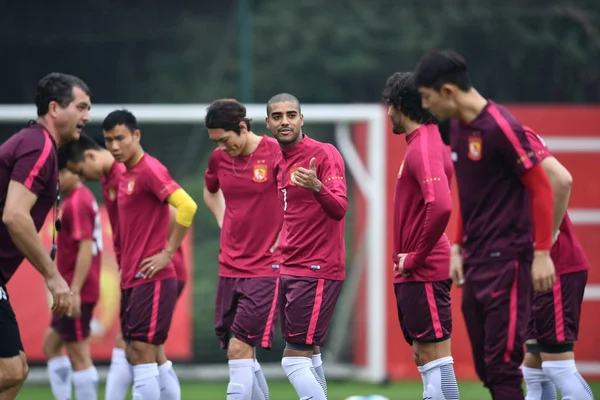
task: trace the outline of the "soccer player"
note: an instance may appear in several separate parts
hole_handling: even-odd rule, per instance
[[[530,336],[535,340],[527,342],[523,373],[527,387],[527,400],[549,400],[556,399],[556,387],[558,387],[564,399],[576,399],[589,400],[594,398],[590,388],[576,368],[573,349],[578,336],[578,332],[581,308],[588,274],[589,262],[577,237],[567,212],[572,178],[569,172],[549,151],[542,139],[531,130],[526,128],[526,133],[533,150],[544,168],[553,189],[555,204],[555,212],[565,217],[554,220],[561,225],[554,227],[555,236],[551,254],[556,270],[557,280],[550,292],[535,295],[533,302],[533,329]]]
[[[229,359],[230,379],[227,389],[227,399],[260,400],[269,399],[268,386],[255,355],[255,347],[270,348],[274,336],[279,286],[279,262],[280,252],[277,246],[283,220],[283,211],[280,206],[273,166],[274,157],[280,152],[278,142],[271,138],[254,134],[251,129],[251,121],[246,116],[246,108],[236,100],[224,99],[213,102],[207,110],[205,121],[209,136],[218,147],[211,154],[205,176],[204,201],[215,217],[221,229],[219,261],[219,278],[215,306],[215,331]]]
[[[423,57],[416,68],[415,80],[422,96],[423,107],[430,110],[439,120],[450,119],[451,149],[459,191],[460,215],[457,232],[451,255],[451,275],[458,285],[464,284],[462,310],[471,344],[476,371],[495,400],[523,400],[521,365],[524,354],[523,349],[531,311],[532,287],[538,292],[545,292],[551,289],[555,279],[554,265],[550,256],[553,221],[553,195],[551,186],[537,156],[533,153],[523,127],[505,108],[481,96],[470,83],[467,64],[463,57],[452,51],[431,51]]]
[[[347,194],[344,162],[339,152],[333,145],[316,141],[302,132],[303,117],[298,99],[290,94],[283,93],[274,96],[268,101],[266,124],[279,143],[282,151],[275,160],[275,175],[277,179],[279,196],[284,212],[284,220],[280,243],[282,254],[281,260],[280,295],[283,334],[286,344],[281,365],[300,398],[318,400],[326,399],[327,387],[321,359],[320,348],[325,343],[330,323],[345,277],[345,252],[344,229],[347,206]]]
[[[406,134],[407,149],[398,174],[394,196],[393,234],[394,238],[393,256],[395,273],[394,286],[400,323],[405,339],[414,349],[414,358],[423,381],[424,388],[423,399],[442,400],[459,399],[459,392],[453,367],[450,342],[452,319],[450,291],[452,282],[449,275],[450,243],[445,231],[452,209],[450,186],[453,170],[450,154],[443,141],[433,116],[421,107],[421,100],[411,73],[398,72],[387,79],[383,92],[383,98],[386,103],[394,134]]]
[[[122,323],[122,334],[127,343],[127,358],[133,366],[134,385],[133,398],[152,399],[180,398],[179,383],[171,367],[169,374],[160,374],[159,380],[160,347],[167,337],[177,296],[177,283],[175,270],[172,263],[173,255],[180,246],[191,226],[197,207],[193,199],[173,180],[168,171],[158,160],[144,152],[140,143],[141,134],[135,116],[127,110],[117,110],[110,113],[103,122],[103,130],[106,146],[117,161],[125,164],[126,170],[121,177],[117,191],[117,205],[122,295],[121,299]],[[177,209],[176,224],[169,236],[170,205]],[[161,390],[161,386],[177,386],[172,390],[173,396],[167,397]],[[168,384],[162,381],[169,378]]]
[[[29,372],[17,322],[6,287],[10,279],[25,257],[42,274],[53,299],[53,312],[58,315],[71,315],[74,295],[53,261],[53,254],[49,255],[37,233],[42,226],[48,213],[57,201],[58,189],[58,169],[56,148],[78,137],[84,125],[89,121],[90,93],[88,86],[77,77],[60,73],[52,73],[38,81],[35,101],[38,115],[37,122],[18,132],[0,146],[0,212],[2,216],[0,227],[0,321],[2,327],[0,335],[0,397],[11,399],[15,398]]]
[[[99,278],[101,262],[102,236],[100,217],[97,203],[91,190],[81,183],[80,177],[69,171],[65,165],[60,165],[59,182],[61,196],[63,200],[60,209],[61,228],[57,236],[57,265],[61,274],[69,284],[74,295],[74,303],[72,317],[54,315],[44,340],[43,349],[48,361],[48,371],[54,399],[67,400],[71,399],[71,383],[74,383],[76,399],[97,399],[98,373],[92,361],[90,347],[88,340],[93,310],[99,298]],[[63,347],[66,347],[67,355],[63,355]]]

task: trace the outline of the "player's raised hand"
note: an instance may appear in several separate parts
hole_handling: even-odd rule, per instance
[[[535,251],[533,261],[531,273],[532,273],[532,282],[535,291],[541,293],[551,290],[556,278],[554,265],[549,251]]]
[[[47,287],[51,294],[53,299],[53,303],[51,309],[53,313],[59,316],[63,316],[72,317],[73,313],[73,293],[69,286],[57,270],[55,271],[57,272],[45,278]]]
[[[462,248],[457,245],[453,245],[452,247],[450,261],[450,277],[455,285],[461,288],[464,283],[464,274],[463,265]]]
[[[149,279],[165,268],[171,261],[173,257],[173,253],[166,250],[164,250],[159,253],[143,260],[140,265],[141,268],[139,273],[145,278]]]
[[[316,158],[312,157],[309,163],[309,169],[303,168],[299,168],[294,174],[292,178],[292,182],[297,186],[301,187],[305,189],[314,191],[315,192],[319,192],[323,183],[318,179],[316,169],[315,159]]]

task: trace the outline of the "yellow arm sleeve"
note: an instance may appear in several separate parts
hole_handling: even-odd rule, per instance
[[[179,224],[185,227],[190,227],[192,223],[195,214],[197,210],[197,205],[193,199],[181,188],[179,188],[170,195],[166,199],[169,204],[176,208],[177,212],[176,211],[175,221]]]

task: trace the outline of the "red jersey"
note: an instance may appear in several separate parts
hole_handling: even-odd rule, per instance
[[[452,209],[452,202],[450,190],[453,168],[449,150],[443,143],[437,126],[432,124],[423,126],[406,136],[407,146],[404,160],[399,171],[394,194],[393,247],[393,262],[398,264],[398,254],[407,254],[403,267],[410,275],[406,277],[396,271],[393,283],[421,281],[430,282],[449,279],[450,251],[450,241],[444,232],[448,223]]]
[[[30,212],[36,229],[38,233],[46,219],[48,213],[54,205],[57,197],[58,171],[56,145],[50,135],[41,125],[33,124],[15,134],[0,145],[0,216],[4,211],[4,207],[9,184],[11,180],[21,183],[38,197]],[[0,220],[0,279],[3,283],[7,283],[23,261],[24,257],[14,243],[4,223]]]
[[[117,263],[120,264],[120,248],[118,242],[118,218],[117,195],[120,180],[122,175],[126,170],[125,166],[122,163],[114,162],[111,167],[109,173],[101,177],[101,186],[104,203],[106,208],[112,231],[114,253],[117,259]]]
[[[80,295],[82,303],[95,303],[99,300],[100,268],[101,264],[102,238],[101,221],[97,202],[91,190],[84,185],[80,185],[64,198],[60,207],[61,221],[61,229],[57,235],[57,256],[56,263],[60,273],[70,286],[75,271],[80,242],[86,240],[93,240],[93,253],[92,263]]]
[[[141,262],[145,259],[160,253],[167,245],[170,216],[169,206],[166,201],[167,197],[180,187],[173,179],[165,166],[152,156],[145,153],[136,165],[122,174],[117,193],[119,242],[121,253],[121,287],[125,289],[152,281],[158,281],[176,277],[175,270],[172,262],[164,269],[149,279],[142,278],[139,274]]]
[[[275,139],[264,136],[255,151],[251,155],[232,158],[218,148],[211,154],[205,176],[205,184],[208,191],[212,193],[222,190],[226,205],[220,239],[221,250],[219,256],[219,277],[260,277],[277,276],[279,272],[280,248],[273,253],[269,250],[274,245],[281,230],[283,219],[283,211],[279,203],[276,178],[273,171],[274,158],[280,151],[279,145]]]
[[[304,276],[332,280],[345,280],[345,245],[344,236],[345,216],[347,209],[347,193],[344,161],[339,152],[333,145],[316,141],[304,135],[301,141],[296,145],[279,153],[275,161],[275,171],[277,178],[279,198],[284,210],[284,220],[280,243],[282,252],[281,273],[294,276]],[[316,173],[323,186],[318,193],[299,187],[292,183],[292,175],[301,167],[308,169],[311,158],[315,158]]]
[[[176,273],[177,281],[180,282],[187,282],[187,273],[183,251],[182,247],[179,247],[177,251],[174,253],[172,261]]]
[[[557,275],[561,275],[589,269],[589,263],[582,246],[578,239],[568,213],[565,213],[564,218],[559,228],[559,235],[551,250],[551,255]],[[552,156],[542,139],[530,129],[525,126],[525,131],[532,148],[540,162],[546,158]]]

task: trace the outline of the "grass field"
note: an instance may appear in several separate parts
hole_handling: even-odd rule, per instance
[[[350,382],[328,382],[328,400],[343,400],[352,395],[364,395],[379,394],[387,397],[391,400],[418,400],[422,398],[422,387],[421,382],[410,382],[396,383],[384,386],[377,386],[366,384]],[[210,383],[200,382],[202,383],[182,383],[182,400],[221,400],[225,399],[226,384],[222,382]],[[491,398],[488,391],[479,383],[471,382],[459,383],[461,400],[483,400]],[[290,384],[286,381],[269,382],[272,400],[294,400],[298,398]],[[49,386],[42,385],[36,386],[30,385],[23,388],[17,399],[30,400],[47,400],[52,398]],[[596,398],[600,397],[600,381],[590,382]],[[103,386],[98,399],[104,399]]]

